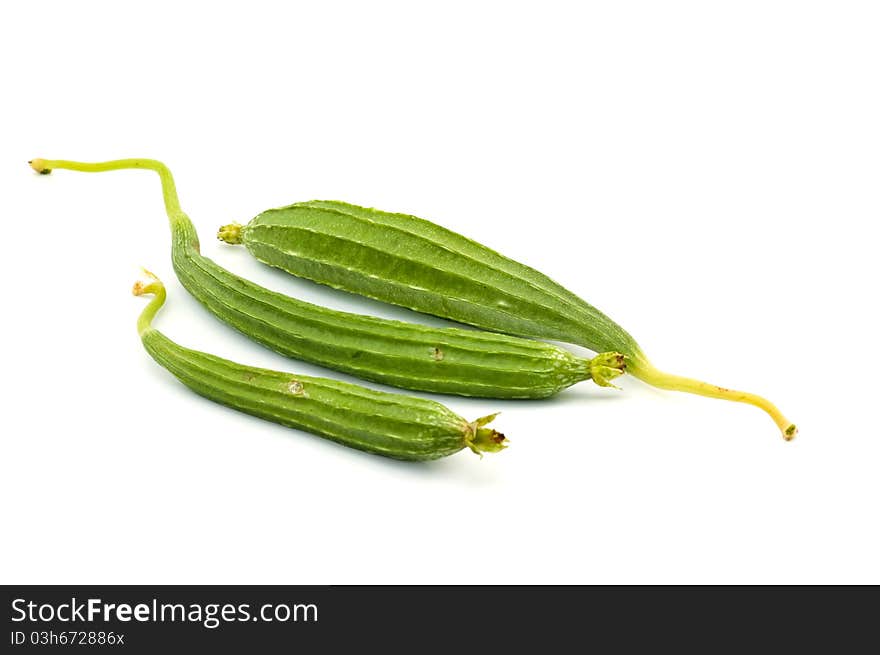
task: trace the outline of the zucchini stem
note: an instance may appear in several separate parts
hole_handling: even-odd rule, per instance
[[[765,411],[774,421],[781,431],[784,439],[788,441],[793,440],[797,433],[797,427],[788,420],[774,404],[762,397],[751,393],[730,389],[693,379],[666,373],[659,370],[645,360],[630,361],[627,371],[635,377],[652,386],[668,390],[687,392],[697,395],[753,405]]]
[[[243,226],[237,223],[232,223],[224,226],[218,229],[217,238],[220,240],[228,244],[233,245],[242,244],[242,238],[241,234]]]
[[[45,175],[50,173],[54,169],[64,169],[83,172],[102,172],[126,169],[145,169],[155,171],[159,176],[161,181],[164,204],[170,221],[174,225],[182,221],[190,221],[181,208],[173,177],[169,169],[160,161],[144,158],[123,159],[94,163],[80,162],[65,160],[50,160],[37,158],[28,162],[37,173]]]
[[[147,280],[139,280],[133,285],[132,293],[136,296],[140,296],[146,294],[152,294],[155,296],[144,309],[139,318],[137,324],[138,333],[141,337],[146,332],[153,329],[151,324],[153,319],[158,311],[164,303],[166,298],[166,292],[163,283],[152,273],[146,269],[142,269]]]
[[[616,352],[606,352],[595,356],[589,363],[591,379],[599,386],[618,389],[620,388],[610,382],[612,380],[624,374],[626,370],[626,359],[624,355]]]
[[[509,442],[505,435],[491,428],[483,427],[498,417],[498,413],[479,418],[472,422],[468,426],[468,435],[465,440],[467,447],[481,458],[485,452],[493,453],[499,452],[507,447]]]

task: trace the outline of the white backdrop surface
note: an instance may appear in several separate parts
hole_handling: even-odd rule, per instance
[[[7,583],[574,583],[879,583],[877,381],[877,225],[880,214],[880,7],[871,2],[377,3],[66,3],[6,3],[0,11],[0,196],[6,229],[0,264],[3,279],[0,581]],[[216,321],[181,288],[169,264],[169,236],[157,180],[148,172],[32,174],[25,162],[35,156],[87,160],[142,156],[163,159],[175,173],[182,202],[201,234],[204,253],[235,272],[279,291],[338,308],[441,324],[437,321],[294,279],[212,239],[216,226],[299,200],[331,198],[427,217],[544,271],[621,322],[661,368],[768,395],[802,428],[799,439],[785,444],[768,418],[755,408],[654,390],[627,378],[620,393],[581,384],[546,402],[440,399],[470,418],[497,411],[511,448],[481,461],[467,452],[425,466],[386,461],[214,405],[190,393],[144,353],[133,328],[144,302],[128,293],[143,264],[168,284],[169,300],[156,325],[180,343],[243,362],[313,375],[338,375],[270,352]]]

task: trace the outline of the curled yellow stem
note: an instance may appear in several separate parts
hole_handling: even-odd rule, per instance
[[[788,441],[792,440],[797,434],[797,427],[784,416],[780,410],[772,403],[761,396],[747,392],[730,389],[693,379],[666,373],[658,370],[645,360],[633,362],[627,370],[630,374],[655,387],[669,390],[685,392],[708,397],[753,405],[765,411],[774,421],[781,431],[784,439]]]

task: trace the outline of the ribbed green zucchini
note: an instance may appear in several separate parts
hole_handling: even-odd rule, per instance
[[[598,352],[613,351],[625,354],[628,372],[653,386],[755,405],[770,414],[788,440],[794,437],[796,429],[772,403],[759,396],[661,372],[650,363],[633,337],[610,318],[545,275],[447,229],[418,217],[375,210],[336,201],[310,201],[262,212],[245,226],[234,224],[223,227],[217,236],[230,243],[243,243],[257,259],[301,277],[361,295],[501,333],[574,343]]]
[[[255,340],[284,355],[348,373],[364,379],[413,390],[490,398],[538,398],[550,396],[577,382],[589,379],[605,387],[625,369],[622,355],[607,352],[590,360],[578,357],[559,347],[538,341],[459,328],[437,328],[332,310],[278,294],[235,275],[200,254],[198,238],[193,224],[180,207],[172,174],[161,162],[145,159],[131,159],[94,163],[34,159],[30,165],[44,175],[55,168],[93,172],[132,168],[153,170],[160,176],[165,204],[172,230],[172,260],[178,278],[189,292],[220,319]]]
[[[248,366],[178,345],[152,326],[152,320],[166,298],[164,285],[148,271],[149,280],[134,284],[134,295],[155,294],[139,318],[138,329],[144,347],[155,360],[196,393],[237,410],[290,427],[301,429],[351,447],[392,458],[413,461],[438,459],[455,453],[466,447],[477,453],[501,451],[506,445],[505,435],[485,427],[496,415],[468,422],[441,404],[434,401],[373,390],[361,386],[329,379],[297,375]]]

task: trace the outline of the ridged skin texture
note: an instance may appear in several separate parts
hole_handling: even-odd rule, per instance
[[[304,430],[357,449],[402,460],[432,460],[455,453],[467,446],[467,438],[473,429],[468,422],[437,402],[372,390],[356,385],[328,379],[301,376],[242,365],[208,354],[182,347],[153,328],[141,335],[144,347],[156,361],[194,391],[212,400],[243,412],[287,426]]]
[[[267,211],[254,218],[241,232],[242,243],[260,261],[317,282],[410,309],[509,334],[576,343],[598,352],[617,351],[633,357],[641,353],[634,339],[611,319],[543,274],[503,256],[467,238],[418,217],[375,210],[336,201],[309,201]]]
[[[284,355],[321,365],[365,379],[412,390],[494,398],[538,398],[550,396],[575,383],[590,378],[589,362],[551,344],[503,335],[456,328],[436,328],[331,310],[275,293],[232,274],[199,254],[197,235],[189,220],[180,218],[172,224],[173,242],[172,258],[176,273],[184,287],[217,317],[251,338]]]

